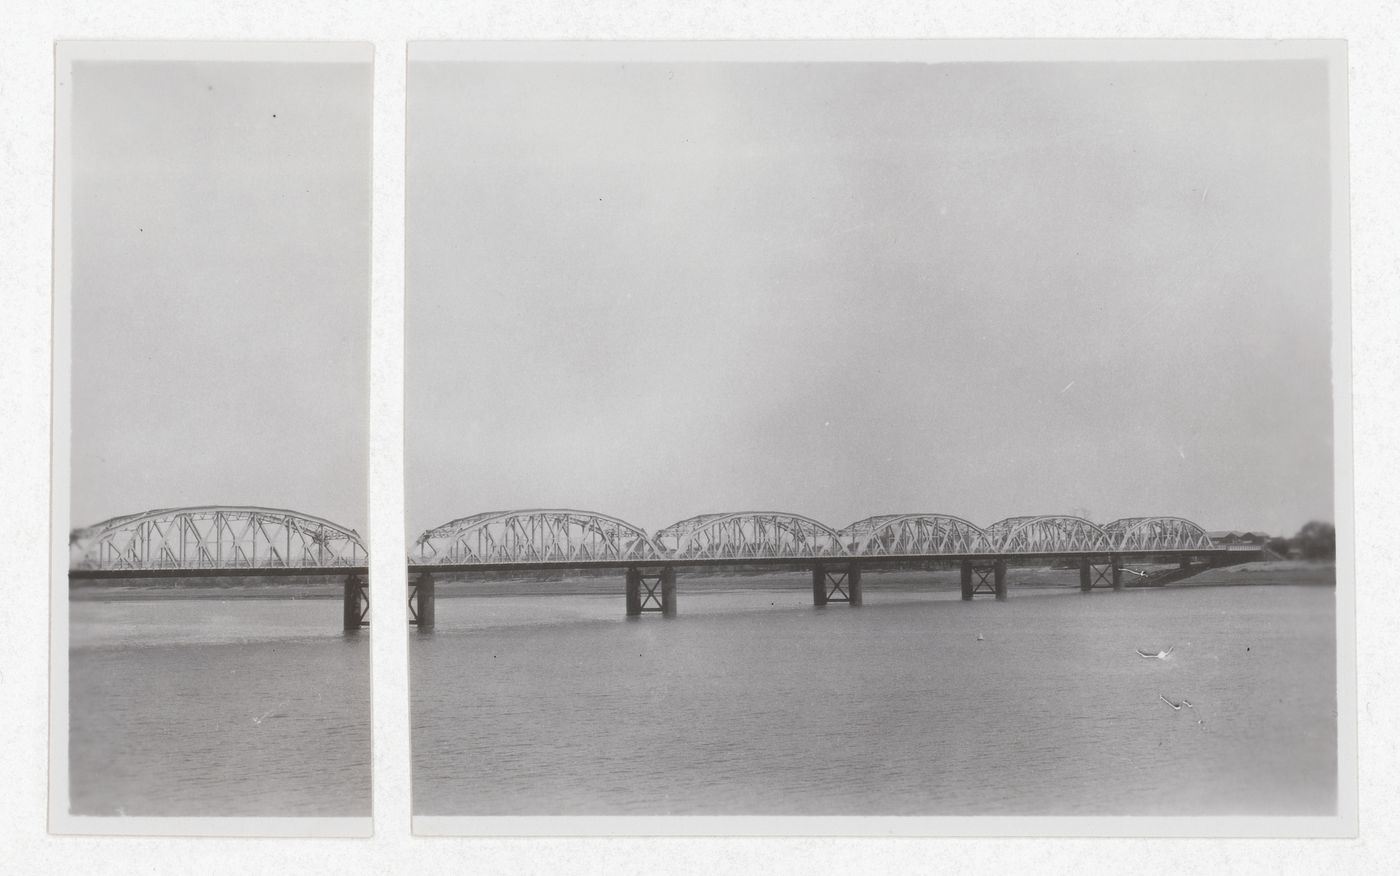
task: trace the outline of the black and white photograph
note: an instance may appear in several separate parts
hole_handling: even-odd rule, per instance
[[[676,816],[754,817],[777,832],[864,832],[863,817],[1047,817],[1136,819],[1107,831],[1339,832],[1354,815],[1355,764],[1339,739],[1339,603],[1338,544],[1349,541],[1349,383],[1344,46],[1340,43],[1049,43],[803,47],[799,46],[410,43],[407,79],[404,462],[414,829],[427,834],[571,831],[566,815],[612,833],[690,831]],[[939,821],[915,821],[879,831],[938,830]]]
[[[51,796],[51,828],[64,833],[368,833],[370,809],[370,673],[367,563],[372,46],[347,43],[69,43],[58,44],[55,363],[55,538],[67,537],[67,563],[55,580],[55,711]]]

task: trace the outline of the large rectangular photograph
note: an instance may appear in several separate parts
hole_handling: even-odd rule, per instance
[[[1354,765],[1339,749],[1338,580],[1339,509],[1333,387],[1346,391],[1345,321],[1343,132],[1345,64],[1336,45],[1235,46],[1235,52],[1180,46],[925,48],[888,62],[875,47],[844,48],[838,61],[801,48],[412,45],[408,77],[405,449],[415,825],[425,833],[569,830],[535,816],[605,816],[603,831],[645,831],[643,816],[783,816],[781,832],[864,830],[848,816],[1312,816],[1315,831],[1353,810]],[[1292,833],[1297,822],[1251,822],[1250,831]]]
[[[370,809],[370,693],[367,580],[368,378],[372,47],[361,44],[62,43],[57,54],[58,140],[56,219],[54,701],[51,828],[66,833],[368,833]]]

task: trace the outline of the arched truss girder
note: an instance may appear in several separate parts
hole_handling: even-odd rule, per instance
[[[1211,550],[1214,546],[1209,536],[1203,528],[1188,519],[1176,517],[1138,517],[1119,519],[1106,524],[1103,528],[1113,542],[1116,549],[1123,551],[1174,551]]]
[[[1085,519],[1072,516],[1046,515],[1007,518],[991,525],[985,531],[981,552],[1000,554],[1105,553],[1115,550],[1115,545],[1103,528]]]
[[[422,533],[412,546],[410,561],[417,564],[459,565],[526,563],[560,563],[657,560],[662,553],[643,529],[620,519],[597,513],[565,509],[534,509],[476,514],[455,520]]]
[[[367,566],[367,549],[357,532],[327,520],[291,510],[246,506],[203,506],[161,509],[120,516],[70,534],[70,569],[103,571],[277,569],[329,569]]]
[[[802,559],[850,556],[838,533],[825,524],[805,516],[781,512],[737,512],[733,513],[703,515],[685,520],[659,531],[655,540],[668,557],[676,559]]]
[[[963,555],[978,552],[984,538],[984,530],[966,520],[955,516],[936,514],[893,514],[874,516],[852,523],[839,532],[843,544],[852,554],[863,556],[933,555]]]

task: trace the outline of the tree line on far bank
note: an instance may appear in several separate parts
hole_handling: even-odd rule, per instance
[[[1336,550],[1336,537],[1334,524],[1323,521],[1309,521],[1291,539],[1280,536],[1272,538],[1265,544],[1268,549],[1284,557],[1298,557],[1315,560],[1334,559]]]

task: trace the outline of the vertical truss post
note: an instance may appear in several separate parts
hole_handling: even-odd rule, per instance
[[[354,631],[368,625],[365,619],[368,609],[368,600],[363,581],[358,574],[349,574],[344,582],[343,591],[343,630],[348,631]]]
[[[995,598],[998,602],[1007,600],[1007,589],[1006,578],[1007,564],[1005,559],[997,559],[994,565],[994,576]]]
[[[1117,554],[1110,555],[1110,561],[1112,568],[1112,588],[1115,592],[1123,590],[1122,570],[1122,557]]]
[[[676,576],[674,567],[666,566],[660,572],[662,611],[663,616],[668,618],[676,616]]]
[[[1079,584],[1081,592],[1087,593],[1091,591],[1092,587],[1091,574],[1091,563],[1088,557],[1084,557],[1080,559],[1079,574]]]
[[[961,596],[964,601],[970,601],[973,597],[973,567],[972,560],[968,559],[961,560],[961,569],[960,573],[961,583]]]
[[[854,607],[858,607],[863,605],[863,586],[861,580],[861,570],[857,564],[853,563],[849,566],[848,575],[848,588],[849,604]]]
[[[632,566],[627,568],[625,575],[626,616],[631,617],[638,617],[642,614],[641,603],[641,572],[639,568]]]
[[[826,574],[825,569],[819,562],[813,569],[812,581],[814,605],[819,607],[827,605]]]

